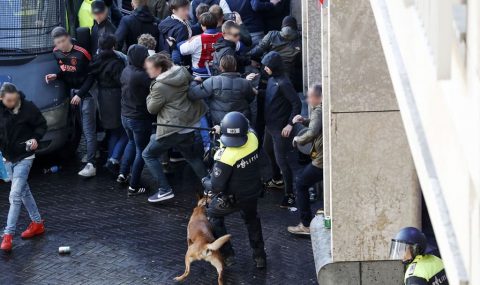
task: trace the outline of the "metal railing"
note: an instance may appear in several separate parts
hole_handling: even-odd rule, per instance
[[[52,40],[50,34],[53,29],[61,24],[63,10],[61,4],[64,2],[60,0],[2,0],[0,11],[0,56],[27,55],[42,53],[47,52],[52,50]]]

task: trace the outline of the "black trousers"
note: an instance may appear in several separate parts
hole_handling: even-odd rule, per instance
[[[303,170],[297,178],[296,188],[297,192],[296,200],[299,211],[301,221],[304,226],[309,227],[311,221],[313,217],[310,205],[309,194],[309,188],[313,186],[317,183],[323,180],[323,169],[316,167],[310,163]],[[321,192],[320,197],[322,207],[323,209],[323,194]]]
[[[260,219],[257,213],[257,198],[256,198],[233,205],[229,207],[222,207],[221,202],[217,199],[214,198],[208,207],[207,212],[209,220],[212,225],[215,238],[218,238],[228,233],[227,232],[224,221],[224,217],[235,212],[240,211],[242,217],[247,227],[250,245],[253,250],[253,257],[267,257],[264,248],[264,243]],[[234,252],[230,240],[221,249],[222,253],[225,257],[234,255]]]

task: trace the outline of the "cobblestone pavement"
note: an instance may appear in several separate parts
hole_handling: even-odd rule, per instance
[[[30,184],[41,213],[46,221],[47,234],[32,240],[22,241],[18,233],[14,240],[14,248],[11,254],[0,253],[0,284],[11,285],[22,284],[176,284],[172,279],[184,271],[184,254],[186,250],[186,227],[191,211],[195,204],[194,190],[199,188],[189,167],[176,166],[181,169],[171,179],[176,195],[173,200],[159,205],[151,205],[146,200],[146,196],[127,198],[126,189],[117,186],[110,175],[101,170],[95,178],[85,180],[76,175],[78,166],[73,163],[56,174],[41,174],[42,166],[51,164],[39,161],[32,171]],[[286,226],[298,222],[297,213],[281,210],[278,205],[282,192],[268,192],[259,205],[268,258],[268,269],[258,272],[253,265],[245,227],[238,213],[227,219],[227,228],[233,235],[233,244],[236,251],[236,264],[225,271],[226,284],[315,284],[315,272],[310,239],[292,237],[286,230]],[[191,274],[184,284],[216,284],[216,272],[213,267],[203,261],[192,264]],[[0,187],[0,216],[4,225],[8,209],[8,184],[2,183]],[[26,212],[23,208],[17,232],[23,231],[29,222]],[[63,256],[58,254],[58,246],[71,246],[71,254]]]

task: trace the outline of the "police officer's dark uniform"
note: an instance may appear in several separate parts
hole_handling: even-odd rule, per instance
[[[230,112],[223,118],[221,125],[221,146],[215,156],[215,161],[210,180],[204,180],[205,187],[213,192],[214,196],[208,207],[208,215],[216,237],[226,235],[226,230],[224,222],[224,217],[239,210],[248,230],[249,238],[257,268],[262,268],[266,266],[266,257],[260,219],[257,214],[257,201],[262,188],[258,158],[258,140],[254,132],[249,129],[248,121],[240,112]],[[221,248],[227,264],[232,262],[234,253],[230,241]]]
[[[416,228],[408,227],[401,230],[392,241],[390,256],[391,259],[401,259],[406,264],[405,285],[449,285],[448,281],[442,260],[437,256],[425,253],[427,246],[427,240],[424,234]]]

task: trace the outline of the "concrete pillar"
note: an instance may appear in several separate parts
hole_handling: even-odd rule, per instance
[[[306,89],[310,86],[316,83],[320,83],[322,79],[322,74],[321,31],[321,8],[318,0],[302,0],[303,21],[302,19],[303,27],[304,43],[303,47],[304,55],[304,65],[306,68],[304,75],[305,80],[304,83]]]
[[[323,48],[325,62],[323,79],[325,91],[325,157],[326,172],[330,179],[331,208],[332,224],[332,261],[379,260],[387,258],[391,237],[403,226],[420,226],[421,216],[420,193],[415,170],[380,41],[369,0],[331,0],[322,22],[330,24],[324,32]],[[308,75],[318,80],[312,72],[310,60],[314,59],[320,45],[318,38],[320,32],[313,36],[311,28],[316,29],[319,18],[308,16]]]
[[[330,148],[330,123],[331,119],[330,104],[330,87],[328,78],[329,74],[329,51],[328,53],[329,45],[329,24],[328,19],[329,9],[326,4],[321,10],[321,38],[322,60],[322,80],[323,102],[323,128],[324,150],[324,183],[323,187],[324,191],[324,210],[325,216],[331,216],[331,176],[330,167],[325,167],[331,165]]]

